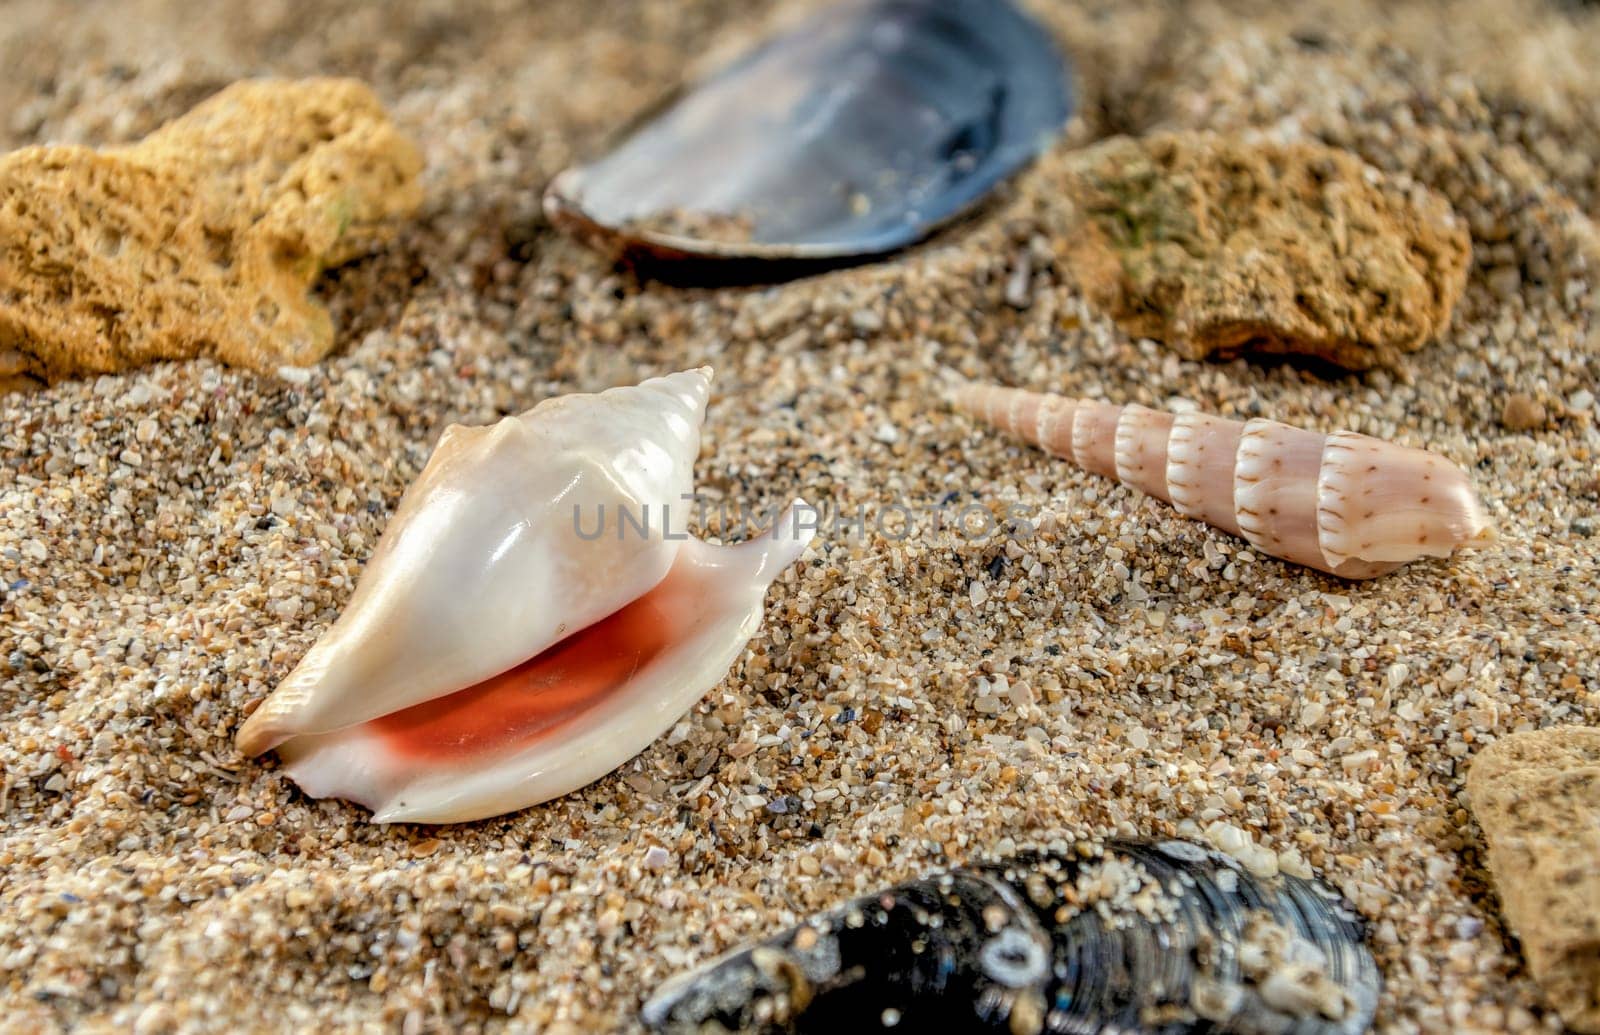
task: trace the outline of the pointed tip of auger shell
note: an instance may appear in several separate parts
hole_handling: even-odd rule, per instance
[[[938,397],[946,406],[958,409],[963,399],[976,387],[976,383],[949,367],[939,367],[936,373],[936,389]]]

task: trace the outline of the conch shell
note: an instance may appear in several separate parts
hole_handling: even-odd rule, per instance
[[[1455,549],[1491,538],[1490,524],[1463,470],[1437,454],[1346,431],[1323,434],[1260,418],[1243,422],[1201,413],[1172,414],[1136,405],[1122,406],[981,384],[963,384],[951,392],[954,408],[1074,463],[1170,503],[1184,515],[1244,538],[1264,553],[1351,580],[1372,578],[1424,557],[1448,557]]]
[[[237,747],[249,756],[276,748],[291,778],[313,797],[342,797],[370,807],[375,821],[450,822],[481,818],[530,806],[587,785],[639,752],[718,682],[759,626],[766,587],[803,552],[814,531],[797,500],[765,534],[727,547],[692,539],[672,519],[687,510],[711,375],[704,367],[600,393],[556,398],[488,427],[449,427],[383,535],[343,615],[238,731]]]

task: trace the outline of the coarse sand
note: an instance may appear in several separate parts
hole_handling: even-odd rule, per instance
[[[637,283],[551,231],[538,210],[542,185],[708,60],[746,44],[802,7],[720,0],[437,0],[427,3],[8,0],[0,17],[0,145],[130,142],[242,75],[361,76],[426,156],[424,209],[388,250],[323,278],[340,343],[324,364],[271,377],[194,361],[0,398],[0,1030],[631,1030],[640,999],[670,973],[813,909],[946,862],[1035,842],[1109,834],[1192,835],[1296,873],[1314,867],[1358,904],[1386,977],[1379,1031],[1557,1030],[1502,923],[1463,793],[1466,765],[1480,745],[1521,728],[1600,720],[1595,216],[1600,205],[1600,7],[1573,2],[1035,3],[1077,58],[1084,107],[1069,136],[979,213],[892,261],[770,288],[689,290]],[[605,387],[707,362],[718,371],[697,483],[729,504],[763,508],[801,494],[865,525],[825,534],[771,590],[766,625],[719,687],[648,751],[582,792],[509,817],[448,828],[373,826],[359,807],[302,796],[270,761],[239,758],[232,732],[337,615],[398,498],[449,421],[486,422],[556,393]],[[1284,364],[1193,363],[1088,311],[1058,263],[1062,155],[1103,135],[1199,128],[1326,142],[1437,190],[1469,221],[1476,264],[1451,329],[1393,370],[1337,377]],[[942,367],[1005,384],[1364,432],[1438,450],[1472,471],[1501,536],[1496,546],[1354,585],[1285,566],[1137,494],[953,417],[937,399]],[[927,515],[968,504],[1035,515],[978,537]],[[1514,392],[1543,408],[1544,425],[1512,432],[1499,419]],[[734,516],[711,513],[701,531],[734,533]]]

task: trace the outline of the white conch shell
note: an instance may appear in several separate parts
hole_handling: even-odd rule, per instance
[[[703,544],[682,533],[711,373],[702,368],[600,393],[556,398],[489,427],[450,427],[395,513],[343,615],[237,733],[238,748],[252,756],[277,747],[292,777],[313,795],[351,798],[373,808],[378,821],[448,822],[487,816],[537,803],[592,781],[638,752],[717,682],[758,626],[766,586],[805,549],[813,530],[793,507],[768,533],[736,547]]]

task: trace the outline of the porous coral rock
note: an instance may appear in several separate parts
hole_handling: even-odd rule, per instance
[[[109,373],[149,362],[203,355],[262,371],[309,364],[326,355],[335,340],[331,317],[309,294],[321,270],[349,261],[377,243],[388,219],[411,212],[420,201],[418,151],[389,122],[371,89],[351,79],[238,82],[129,148],[100,151],[74,146],[30,147],[0,158],[0,389],[14,389],[68,377]]]
[[[1109,139],[1074,157],[1062,186],[1072,196],[1082,221],[1067,238],[1067,261],[1092,303],[1109,313],[1132,334],[1163,340],[1192,360],[1250,352],[1307,354],[1352,370],[1391,364],[1443,332],[1465,285],[1472,248],[1466,225],[1443,199],[1420,186],[1385,176],[1347,152],[1312,143],[1277,144],[1200,132]]]
[[[1468,774],[1467,784],[1472,806],[1488,840],[1488,860],[1504,914],[1517,935],[1530,970],[1570,1029],[1580,1032],[1600,1032],[1600,873],[1595,864],[1600,848],[1600,727],[1563,726],[1515,734],[1493,743],[1478,754]]]

